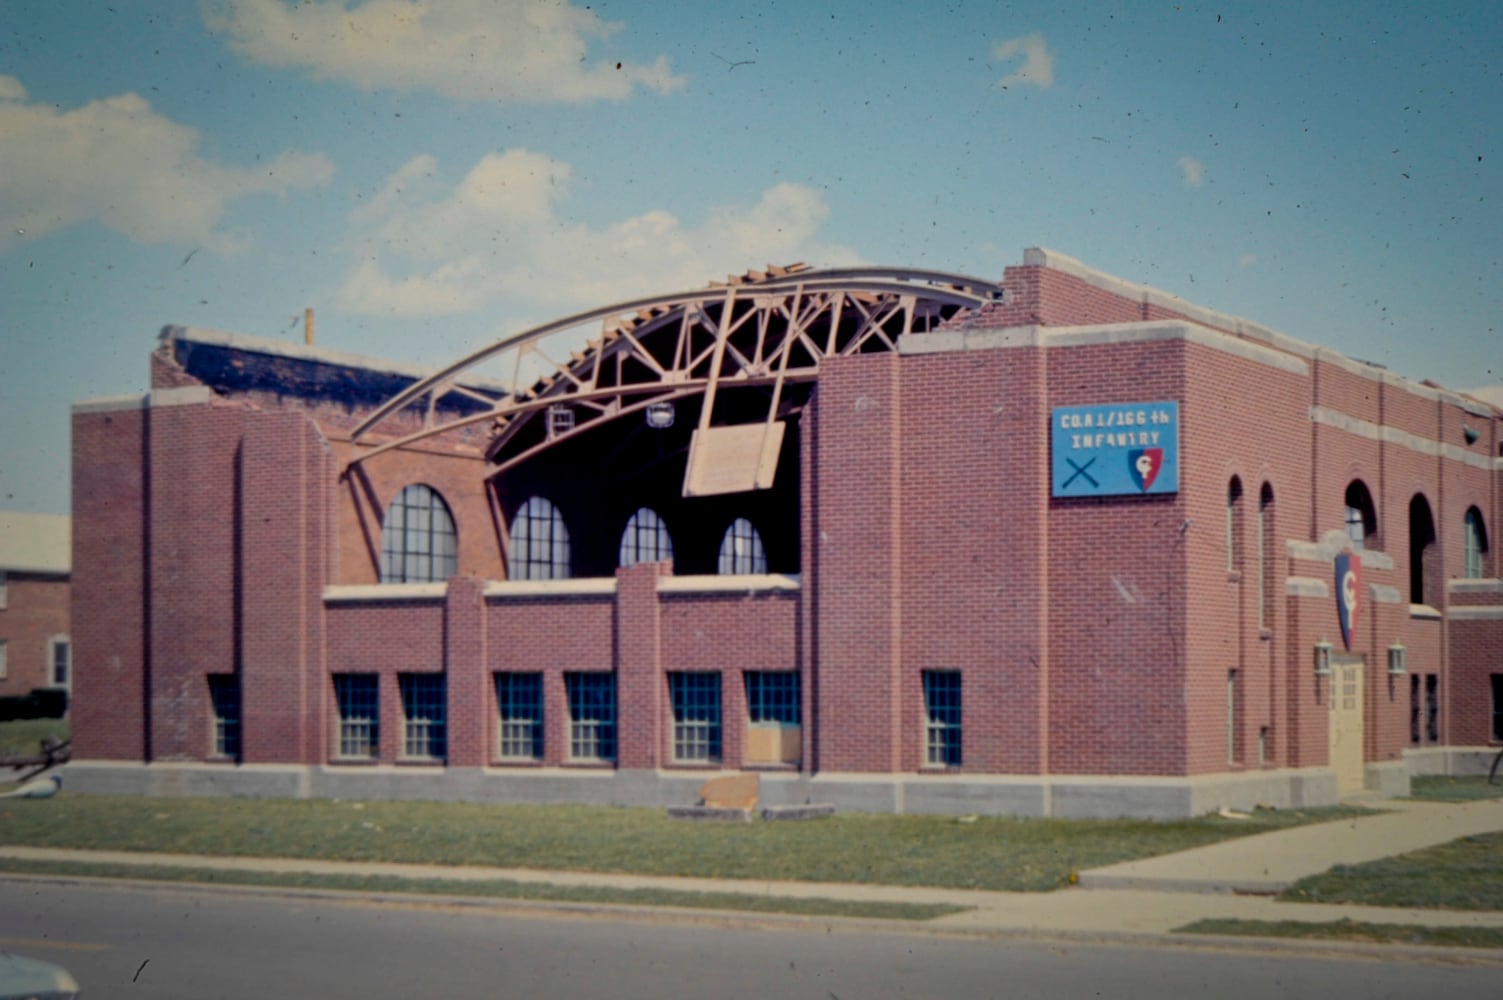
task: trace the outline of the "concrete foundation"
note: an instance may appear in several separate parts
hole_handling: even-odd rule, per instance
[[[854,775],[761,773],[760,807],[777,808],[822,803],[842,812],[1168,819],[1201,815],[1223,808],[1250,809],[1260,805],[1294,809],[1338,802],[1335,773],[1318,768],[1180,778],[1175,777]],[[598,771],[544,768],[524,770],[494,768],[270,766],[179,763],[141,764],[78,760],[63,769],[67,790],[95,794],[456,801],[514,804],[586,803],[666,808],[696,804],[703,781],[732,772]],[[1370,765],[1375,789],[1384,794],[1406,794],[1409,773],[1400,765]]]

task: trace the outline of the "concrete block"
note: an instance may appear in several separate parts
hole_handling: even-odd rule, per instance
[[[677,820],[751,822],[752,816],[750,809],[726,808],[718,808],[706,806],[672,806],[667,809],[668,818]]]
[[[769,821],[803,820],[823,818],[835,815],[836,810],[834,804],[808,804],[808,805],[764,807],[761,812],[761,819]]]

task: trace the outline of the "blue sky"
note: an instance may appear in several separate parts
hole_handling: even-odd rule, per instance
[[[302,308],[315,307],[320,346],[437,365],[527,325],[625,298],[690,287],[768,262],[911,264],[996,278],[1030,246],[1047,246],[1112,273],[1451,388],[1503,390],[1503,174],[1503,7],[1495,3],[836,3],[563,3],[534,0],[213,0],[3,0],[0,34],[0,508],[67,513],[69,404],[78,399],[143,391],[157,331],[172,322],[299,340]]]

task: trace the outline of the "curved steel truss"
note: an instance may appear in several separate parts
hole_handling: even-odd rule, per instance
[[[430,375],[389,399],[354,428],[355,462],[458,428],[488,421],[493,428],[485,456],[504,469],[557,442],[583,433],[601,422],[698,395],[700,431],[712,428],[717,391],[758,386],[769,394],[766,424],[777,420],[787,385],[815,380],[824,357],[895,350],[901,335],[932,329],[957,312],[1003,300],[1000,284],[943,272],[890,268],[815,270],[795,265],[742,275],[698,291],[648,297],[579,313],[506,337]],[[422,429],[388,437],[381,430],[397,413],[423,409]],[[459,394],[463,407],[437,405],[448,394]],[[483,377],[497,369],[511,368],[509,380]]]

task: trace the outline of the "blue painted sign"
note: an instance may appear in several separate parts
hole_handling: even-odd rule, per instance
[[[1176,493],[1178,489],[1178,403],[1174,401],[1109,404],[1053,408],[1051,419],[1052,497],[1065,497]]]
[[[1338,619],[1345,649],[1351,650],[1357,628],[1360,605],[1361,575],[1361,562],[1350,553],[1344,552],[1335,557],[1334,564],[1337,599]]]

